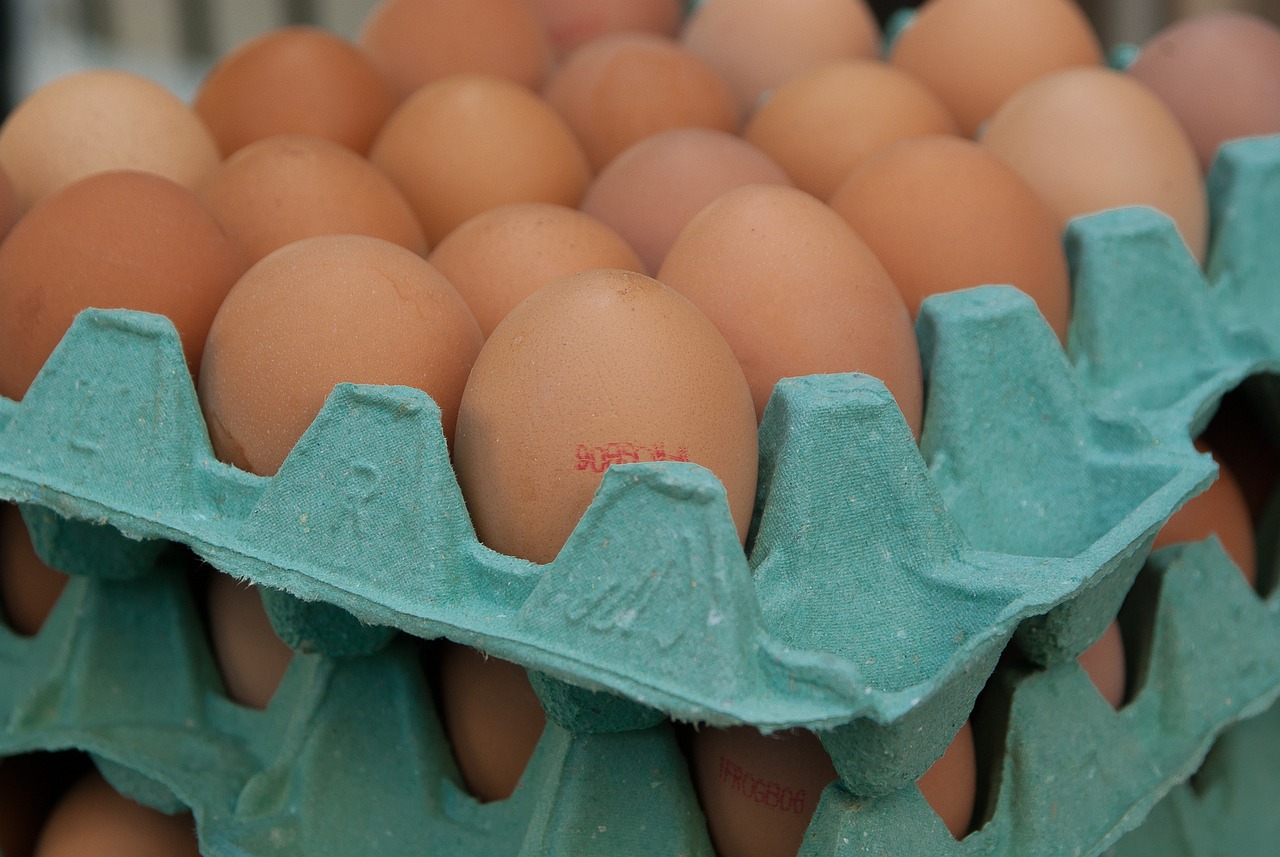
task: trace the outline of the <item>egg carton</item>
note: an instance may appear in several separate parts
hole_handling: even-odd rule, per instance
[[[1275,370],[1263,289],[1276,270],[1264,221],[1280,162],[1273,142],[1237,144],[1215,171],[1215,242],[1206,282],[1166,219],[1144,209],[1113,212],[1079,220],[1069,235],[1078,309],[1065,354],[1029,300],[1008,287],[987,287],[930,299],[917,328],[929,381],[926,421],[918,449],[883,384],[861,375],[814,376],[781,382],[762,424],[759,502],[746,555],[739,544],[718,481],[696,464],[669,462],[614,466],[559,557],[546,568],[496,553],[477,543],[449,464],[436,408],[427,395],[409,389],[341,385],[275,477],[254,477],[214,460],[173,327],[163,318],[118,310],[84,312],[20,403],[0,400],[0,498],[19,501],[47,562],[104,583],[128,584],[181,543],[219,568],[262,585],[273,624],[291,646],[327,664],[361,663],[402,646],[404,637],[446,637],[529,667],[549,716],[570,743],[663,730],[668,720],[818,730],[839,771],[844,794],[901,799],[968,717],[1008,643],[1057,676],[1115,617],[1164,519],[1212,478],[1212,464],[1187,439],[1239,379]],[[1163,344],[1158,366],[1130,359],[1132,339]],[[1138,287],[1152,270],[1169,279],[1159,296]],[[1189,320],[1166,310],[1182,300],[1209,313]],[[1151,801],[1170,786],[1147,777],[1143,793]],[[275,774],[301,788],[307,777],[288,768]],[[1199,746],[1169,738],[1184,760]]]

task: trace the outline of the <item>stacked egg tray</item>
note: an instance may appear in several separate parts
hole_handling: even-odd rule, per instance
[[[616,464],[556,561],[541,567],[478,544],[452,471],[435,403],[412,388],[340,385],[275,477],[254,477],[215,460],[175,332],[165,318],[121,310],[83,312],[20,403],[0,399],[0,499],[18,501],[44,560],[74,575],[44,626],[31,638],[0,628],[0,756],[42,750],[83,749],[121,792],[164,811],[192,810],[208,856],[712,854],[674,722],[817,730],[841,777],[823,793],[800,854],[1101,854],[1190,776],[1226,728],[1267,709],[1280,692],[1280,633],[1270,550],[1255,593],[1214,540],[1150,553],[1154,534],[1173,512],[1212,481],[1215,466],[1191,446],[1225,394],[1247,381],[1266,398],[1280,363],[1280,137],[1227,146],[1210,175],[1213,245],[1202,272],[1166,218],[1146,208],[1119,209],[1076,220],[1067,235],[1076,310],[1065,351],[1026,296],[1001,285],[930,298],[916,326],[927,377],[926,421],[918,446],[880,381],[853,373],[782,381],[761,424],[761,481],[746,553],[738,542],[720,483],[696,463]],[[462,788],[424,672],[421,641],[444,637],[527,667],[550,721],[513,797],[482,805]],[[298,653],[266,710],[242,708],[225,696],[191,587],[193,557],[259,585],[276,631]],[[982,764],[978,829],[956,842],[913,785],[973,713]],[[1075,660],[1119,614],[1132,673],[1129,702],[1117,712],[1103,700]],[[1136,833],[1124,854],[1146,853]]]

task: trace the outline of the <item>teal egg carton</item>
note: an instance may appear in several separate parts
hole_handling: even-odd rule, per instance
[[[1159,526],[1213,478],[1213,463],[1190,445],[1225,391],[1276,368],[1273,235],[1258,224],[1274,216],[1280,145],[1273,139],[1230,146],[1213,173],[1214,241],[1205,279],[1165,217],[1139,208],[1081,218],[1068,234],[1077,309],[1065,353],[1028,297],[997,285],[929,299],[917,326],[929,387],[919,447],[880,381],[853,373],[782,381],[761,424],[761,480],[746,553],[739,544],[719,481],[696,463],[615,465],[556,561],[542,566],[496,553],[477,542],[451,469],[435,403],[416,389],[340,385],[275,477],[252,476],[215,460],[175,332],[165,318],[121,310],[83,312],[20,403],[0,399],[0,499],[20,502],[41,556],[77,576],[43,630],[31,640],[0,631],[0,754],[75,747],[89,751],[122,791],[159,808],[192,807],[210,854],[370,853],[400,853],[425,841],[440,854],[627,854],[643,831],[672,853],[710,853],[671,721],[817,730],[841,775],[814,816],[805,853],[911,853],[913,838],[939,835],[912,782],[942,753],[986,690],[1008,698],[1006,744],[989,819],[950,853],[1099,853],[1192,769],[1218,731],[1274,697],[1280,670],[1236,661],[1211,676],[1235,702],[1225,707],[1178,696],[1186,659],[1118,714],[1106,707],[1073,661],[1130,601]],[[442,636],[528,667],[551,721],[519,791],[510,800],[478,805],[459,788],[412,642]],[[298,654],[266,713],[226,700],[172,560],[176,543],[225,572],[260,585],[274,627]],[[1061,752],[1036,743],[1104,748],[1087,803],[1065,803]],[[1196,621],[1177,603],[1152,628],[1153,652]],[[632,806],[639,775],[670,812]],[[1013,677],[996,665],[1009,650],[1037,666]],[[1031,815],[1049,805],[1071,805],[1055,826]],[[1075,738],[1036,731],[1046,717]],[[172,614],[154,634],[145,617]],[[1176,589],[1165,574],[1158,604]]]

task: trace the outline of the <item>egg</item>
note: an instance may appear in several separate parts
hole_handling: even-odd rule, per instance
[[[617,33],[595,39],[573,52],[547,81],[542,93],[549,104],[563,117],[583,147],[592,170],[597,172],[631,144],[658,132],[680,127],[703,127],[728,132],[736,132],[739,122],[738,107],[726,82],[700,58],[669,37],[643,33]]]
[[[275,633],[256,586],[240,582],[229,575],[215,571],[209,577],[206,598],[207,619],[212,649],[228,697],[239,704],[258,709],[267,707],[295,654]]]
[[[977,776],[977,759],[972,724],[966,720],[940,758],[930,766],[917,782],[921,794],[946,826],[954,838],[961,839],[970,831],[976,802]]]
[[[548,104],[529,90],[499,78],[459,74],[418,89],[384,124],[371,151],[370,160],[390,177],[410,203],[432,247],[461,222],[489,208],[516,202],[547,202],[576,207],[592,175],[585,153],[568,126]]]
[[[1191,140],[1202,170],[1207,173],[1220,146],[1231,139],[1280,133],[1280,27],[1259,16],[1228,8],[1183,18],[1166,27],[1145,42],[1126,72],[1150,88],[1169,108]]]
[[[274,475],[338,383],[406,385],[426,391],[440,408],[445,439],[451,438],[463,386],[482,341],[480,330],[462,298],[443,275],[421,257],[391,242],[367,236],[329,235],[303,239],[276,250],[251,267],[235,284],[212,321],[198,383],[199,398],[216,455],[222,460],[259,475]]]
[[[927,296],[987,284],[1011,284],[1031,295],[1060,340],[1066,342],[1072,292],[1059,221],[1019,174],[977,143],[954,136],[924,136],[901,141],[873,155],[843,181],[829,200],[832,208],[849,223],[882,262],[915,318]]]
[[[67,777],[80,759],[78,754],[62,753],[32,752],[0,758],[0,852],[7,857],[30,857],[41,829],[56,797],[65,790]]]
[[[194,821],[189,813],[168,815],[137,803],[118,793],[94,770],[74,784],[55,806],[40,835],[33,857],[198,857],[199,851]]]
[[[357,41],[391,82],[401,99],[428,83],[455,74],[479,74],[496,76],[533,90],[541,85],[552,63],[551,45],[542,24],[527,0],[469,0],[464,4],[451,0],[380,0],[372,9],[359,30]]]
[[[880,26],[865,0],[791,0],[785,4],[773,0],[701,0],[681,29],[680,40],[728,81],[744,114],[752,112],[762,95],[797,74],[834,60],[877,57],[880,46]]]
[[[945,106],[930,90],[912,76],[880,61],[865,59],[833,62],[796,76],[778,86],[754,113],[743,131],[744,138],[771,157],[786,170],[796,186],[826,201],[846,176],[872,154],[898,140],[929,134],[955,134],[959,128]]]
[[[607,165],[587,187],[579,208],[611,227],[633,247],[645,265],[646,273],[655,274],[680,232],[698,212],[728,190],[748,184],[793,184],[784,170],[760,150],[736,135],[704,128],[684,128],[654,134],[632,145]]]
[[[505,799],[513,793],[545,728],[546,720],[541,704],[528,679],[525,669],[519,665],[492,657],[466,646],[445,642],[439,651],[439,699],[442,721],[465,787],[478,801],[487,802]]]
[[[520,304],[494,329],[476,360],[459,406],[453,464],[479,540],[495,551],[540,563],[551,563],[590,503],[606,469],[617,462],[676,460],[693,462],[708,468],[724,486],[729,513],[741,539],[745,539],[754,501],[757,463],[757,427],[746,380],[727,344],[707,318],[676,291],[640,273],[604,269],[570,275],[543,287]]]
[[[69,578],[66,574],[49,567],[37,555],[18,506],[11,502],[0,503],[0,608],[6,622],[17,633],[28,637],[37,633],[60,596]]]
[[[214,138],[194,110],[156,81],[130,72],[108,69],[95,69],[67,74],[42,86],[22,100],[0,124],[0,164],[14,185],[20,209],[24,211],[49,194],[83,177],[102,171],[133,170],[152,172],[192,189],[217,165],[220,157]]]
[[[222,299],[246,267],[240,250],[193,192],[161,176],[146,172],[114,171],[92,174],[46,197],[16,224],[0,247],[0,342],[0,395],[19,400],[78,312],[88,307],[133,309],[165,315],[175,324],[192,374],[198,371],[209,326]]]
[[[1125,702],[1127,687],[1127,674],[1123,636],[1118,622],[1113,620],[1107,627],[1101,637],[1087,648],[1078,658],[1079,663],[1104,699],[1114,708],[1118,709]]]
[[[613,32],[646,32],[675,37],[683,20],[684,0],[530,0],[530,4],[546,32],[556,55],[562,58],[584,43]]]
[[[327,234],[359,234],[385,239],[421,255],[428,251],[425,237],[411,206],[389,178],[364,158],[344,146],[320,137],[304,135],[277,135],[251,142],[227,158],[198,189],[198,196],[241,248],[250,265],[281,246],[303,238]]]
[[[193,108],[209,127],[223,158],[257,140],[281,134],[304,134],[326,138],[362,154],[367,152],[379,128],[400,100],[389,82],[359,47],[325,29],[300,25],[276,28],[254,37],[220,58],[205,76],[195,94]]]
[[[894,42],[889,60],[895,66],[916,77],[936,93],[958,121],[963,134],[972,136],[1016,91],[1044,75],[1067,68],[1101,66],[1104,58],[1101,45],[1081,7],[1071,0],[928,0]]]
[[[1171,217],[1192,255],[1202,262],[1207,248],[1208,201],[1197,158],[1191,143],[1171,113],[1148,88],[1129,76],[1104,68],[1074,68],[1047,75],[1022,88],[1001,107],[982,134],[981,143],[1020,174],[1055,213],[1064,229],[1072,218],[1117,207],[1143,205],[1151,207]]]
[[[614,231],[595,218],[574,208],[547,203],[519,203],[502,206],[480,213],[450,232],[431,254],[428,260],[450,280],[471,309],[482,332],[486,337],[511,310],[539,288],[569,274],[599,268],[616,268],[645,273],[644,266],[629,245]]]
[[[913,432],[918,436],[923,412],[923,384],[920,358],[909,311],[883,265],[840,216],[818,199],[798,189],[773,185],[746,185],[724,194],[691,219],[668,254],[656,277],[688,298],[710,318],[730,345],[748,380],[757,415],[762,416],[775,384],[783,377],[860,371],[879,378],[892,393]]]

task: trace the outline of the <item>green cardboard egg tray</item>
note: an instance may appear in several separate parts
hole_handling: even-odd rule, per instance
[[[348,710],[326,732],[319,721],[343,679],[388,670],[386,704],[422,708],[422,686],[409,678],[403,636],[448,637],[529,667],[552,722],[525,780],[541,783],[539,764],[588,772],[590,747],[637,747],[635,771],[665,770],[675,817],[698,815],[681,765],[676,772],[668,720],[818,729],[841,774],[811,827],[811,837],[854,823],[858,852],[901,839],[914,779],[939,755],[969,713],[1009,641],[1045,669],[1031,673],[1018,687],[1080,683],[1074,660],[1119,610],[1164,519],[1212,478],[1212,465],[1189,445],[1222,394],[1247,377],[1275,371],[1274,242],[1258,214],[1275,201],[1280,161],[1275,140],[1236,143],[1214,169],[1214,246],[1205,280],[1165,218],[1140,208],[1082,218],[1068,235],[1078,308],[1065,355],[1026,297],[994,286],[931,299],[917,327],[929,380],[926,425],[918,448],[881,383],[862,376],[815,376],[781,383],[761,428],[762,482],[747,556],[737,542],[718,481],[696,464],[616,465],[560,556],[546,568],[494,553],[476,542],[448,463],[435,404],[416,390],[341,385],[275,478],[252,477],[214,460],[175,335],[166,319],[123,311],[84,312],[21,403],[0,401],[0,497],[22,502],[39,549],[52,564],[86,575],[68,593],[173,586],[183,575],[164,571],[166,542],[183,543],[217,567],[263,585],[274,625],[301,655],[265,716],[223,700],[206,654],[177,681],[182,705],[155,690],[142,649],[192,650],[172,642],[128,646],[110,661],[142,659],[133,681],[70,683],[58,656],[102,620],[61,632],[53,618],[34,642],[0,635],[4,753],[75,745],[92,751],[129,793],[156,805],[194,807],[215,853],[284,853],[332,818],[320,807],[351,800],[341,785],[272,756],[289,724],[293,752],[362,728],[371,715]],[[489,853],[550,853],[538,841],[597,836],[570,816],[598,812],[601,783],[572,798],[558,775],[508,801],[482,806],[428,777],[440,816],[456,811],[480,828]],[[1195,712],[1195,735],[1151,724],[1174,761],[1157,772],[1144,758],[1121,776],[1142,798],[1109,814],[1111,832],[1125,829],[1200,758],[1212,735],[1274,693],[1280,669],[1225,674],[1239,708]],[[84,713],[91,688],[120,695],[129,709],[108,718],[110,737],[56,722],[69,709]],[[425,770],[411,750],[439,736],[419,711],[395,722],[414,735],[380,740],[417,781]],[[957,848],[1002,842],[1014,808],[997,814]],[[1029,761],[1001,780],[1001,796],[1014,790]],[[393,778],[369,765],[370,752],[351,764],[376,779]],[[142,699],[163,709],[162,727],[138,709]],[[366,710],[378,692],[365,686],[351,698]],[[403,816],[376,829],[410,836]],[[290,800],[306,803],[305,821],[289,814]],[[1104,835],[1062,853],[1090,853]],[[1187,318],[1172,307],[1200,308],[1207,316]],[[700,822],[690,848],[706,850]],[[175,716],[184,705],[207,716]]]

